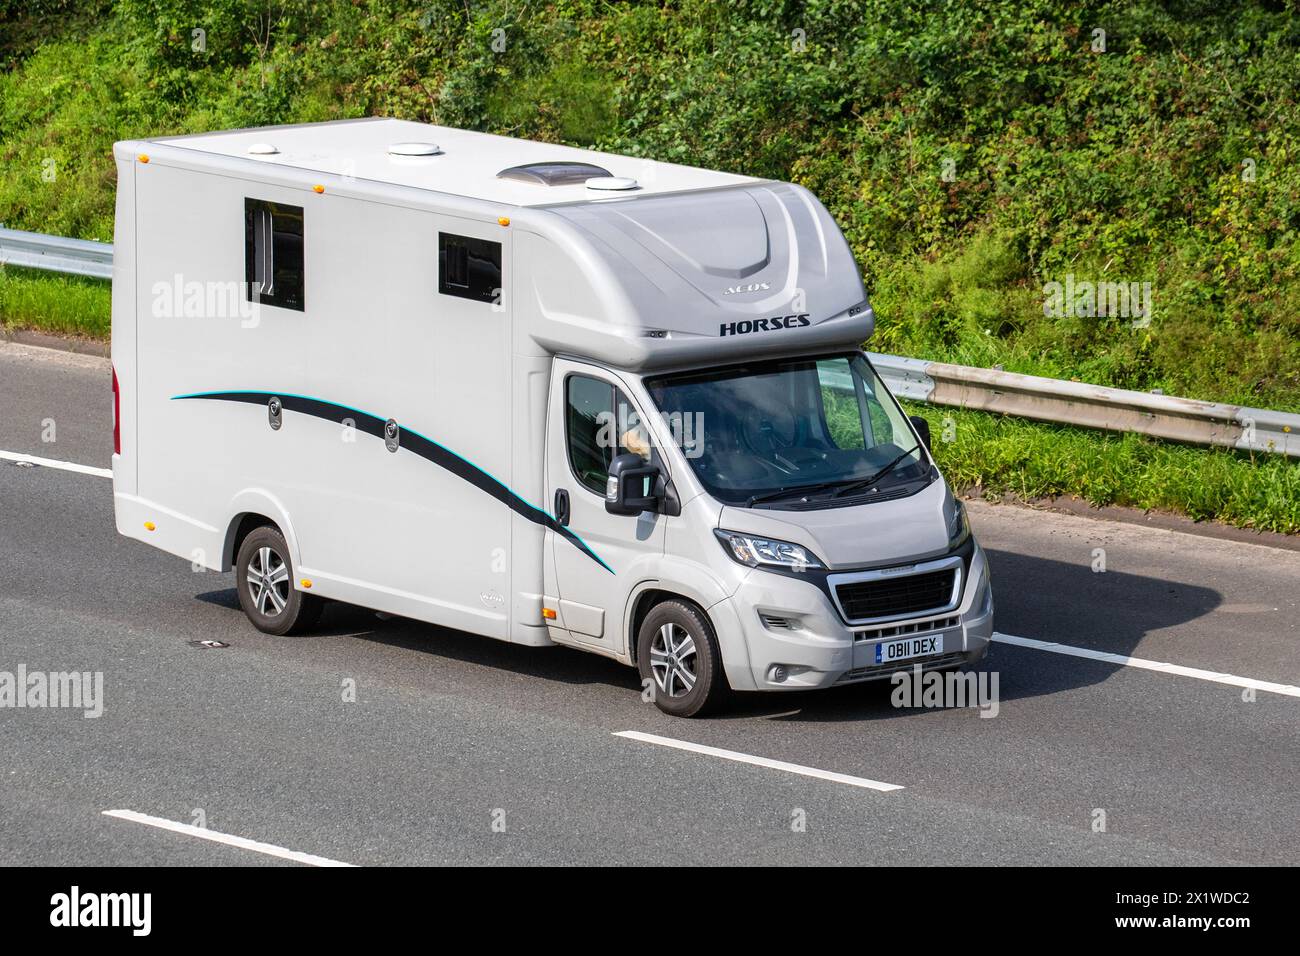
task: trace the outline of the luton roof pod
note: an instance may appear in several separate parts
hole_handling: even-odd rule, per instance
[[[873,316],[851,252],[830,214],[809,191],[797,185],[637,158],[391,119],[379,118],[185,135],[117,145],[119,157],[164,153],[171,164],[322,188],[334,195],[352,195],[483,218],[495,211],[514,233],[517,258],[532,261],[530,289],[514,288],[506,277],[518,344],[529,338],[541,352],[584,356],[639,371],[864,343],[873,332]]]
[[[806,189],[786,183],[760,183],[676,195],[572,204],[547,210],[558,222],[549,224],[546,237],[559,248],[549,253],[525,237],[521,244],[537,257],[553,256],[552,267],[534,271],[532,338],[552,352],[585,355],[628,369],[645,371],[702,362],[718,363],[756,356],[862,344],[873,332],[873,318],[852,254],[827,211]]]

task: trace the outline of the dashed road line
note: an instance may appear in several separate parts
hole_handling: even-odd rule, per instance
[[[312,866],[323,867],[354,867],[354,865],[237,836],[222,833],[129,810],[102,810],[103,815],[202,839]]]
[[[1145,659],[1069,645],[1014,636],[995,632],[992,638],[995,642],[1120,665],[1170,674],[1293,697],[1300,697],[1300,687],[1158,661]]]
[[[902,786],[771,759],[636,731],[621,731],[613,734],[624,738],[742,763],[877,791],[886,792],[902,790]]]
[[[39,466],[106,478],[112,478],[112,469],[101,468],[70,462],[44,458],[25,454],[0,450],[0,460]]]

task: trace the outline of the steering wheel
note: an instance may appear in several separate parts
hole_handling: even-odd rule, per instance
[[[752,407],[746,410],[741,421],[743,437],[746,445],[756,454],[763,457],[772,456],[792,446],[797,436],[797,423],[793,412],[786,406]]]

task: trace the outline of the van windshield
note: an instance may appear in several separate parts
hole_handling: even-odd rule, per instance
[[[755,507],[826,507],[830,504],[916,491],[933,480],[930,462],[901,410],[861,352],[816,358],[776,360],[648,378],[644,384],[702,485],[721,502]]]

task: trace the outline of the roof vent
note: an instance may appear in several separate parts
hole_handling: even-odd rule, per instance
[[[585,181],[586,189],[608,191],[622,191],[639,188],[636,179],[624,177],[605,176],[590,178]]]
[[[279,154],[278,148],[272,144],[266,143],[254,143],[247,148],[247,154],[258,156]]]
[[[609,171],[589,163],[566,161],[554,161],[527,164],[504,169],[497,174],[497,178],[507,179],[549,186],[574,185],[583,183],[594,177],[610,178]]]
[[[388,154],[395,156],[417,157],[432,156],[441,154],[442,150],[437,144],[425,142],[403,142],[391,144],[388,148]]]

